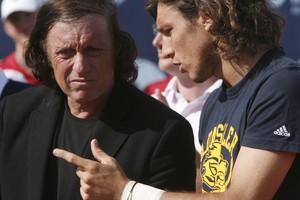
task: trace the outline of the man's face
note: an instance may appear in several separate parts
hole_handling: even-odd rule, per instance
[[[173,64],[181,66],[178,69],[183,73],[188,72],[190,78],[196,82],[202,82],[211,77],[214,73],[215,68],[218,62],[219,56],[215,53],[214,38],[208,31],[211,25],[210,21],[204,21],[202,17],[193,20],[192,22],[184,18],[179,11],[177,11],[171,6],[160,3],[159,2],[157,10],[157,19],[156,19],[158,31],[162,33],[162,51],[168,54],[173,60]]]
[[[177,65],[173,65],[172,59],[165,50],[163,53],[162,48],[162,34],[159,32],[157,32],[152,42],[152,45],[157,49],[158,59],[158,65],[160,69],[174,76],[178,75],[180,73],[179,70],[179,66]]]
[[[4,26],[7,33],[15,42],[22,44],[28,40],[29,38],[35,23],[36,19],[36,12],[31,13],[27,12],[15,12],[8,16],[4,23]]]
[[[49,32],[47,38],[46,42],[49,59],[53,67],[55,78],[59,86],[68,97],[69,100],[81,103],[96,101],[109,93],[114,83],[114,51],[112,37],[109,31],[105,18],[97,15],[87,16],[74,22],[57,22]]]

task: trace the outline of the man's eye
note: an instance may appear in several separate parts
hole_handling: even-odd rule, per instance
[[[166,36],[170,36],[172,31],[172,29],[165,29],[161,31],[162,35]]]
[[[57,53],[57,54],[63,57],[71,57],[75,54],[75,50],[71,49],[64,49],[60,51]]]
[[[92,47],[89,47],[85,49],[84,52],[89,55],[94,56],[100,55],[101,51],[102,53],[101,49]]]
[[[86,48],[85,51],[90,52],[100,51],[99,50],[98,48],[88,47],[90,48]]]

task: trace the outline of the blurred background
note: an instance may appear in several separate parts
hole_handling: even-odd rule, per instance
[[[115,0],[119,8],[119,20],[121,27],[132,35],[136,42],[138,49],[138,57],[137,64],[139,65],[141,74],[139,78],[146,74],[145,78],[151,78],[150,68],[154,67],[158,69],[157,64],[157,54],[155,49],[151,43],[154,36],[152,30],[152,26],[154,21],[145,10],[145,4],[146,0]],[[272,3],[275,10],[283,15],[287,23],[282,38],[282,44],[288,56],[289,56],[300,62],[300,0],[270,0]],[[3,31],[3,26],[0,26],[0,59],[1,59],[10,53],[14,47],[12,41],[7,37]],[[152,77],[156,79],[163,79],[164,75],[160,74],[155,77]],[[140,83],[141,84],[148,84],[145,80]],[[143,89],[144,85],[141,85],[139,87]],[[156,80],[148,80],[150,82]]]

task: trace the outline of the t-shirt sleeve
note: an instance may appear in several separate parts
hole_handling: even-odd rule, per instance
[[[300,69],[295,67],[296,68],[288,68],[278,71],[267,78],[260,86],[256,94],[253,98],[254,99],[251,105],[249,105],[248,116],[247,121],[248,125],[242,142],[242,146],[246,146],[254,148],[292,152],[300,153]]]

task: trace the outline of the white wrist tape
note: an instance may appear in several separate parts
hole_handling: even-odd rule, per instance
[[[160,200],[160,199],[162,195],[165,191],[146,185],[139,183],[138,183],[135,181],[130,181],[125,187],[122,194],[121,200],[142,200],[140,199],[147,200]]]

